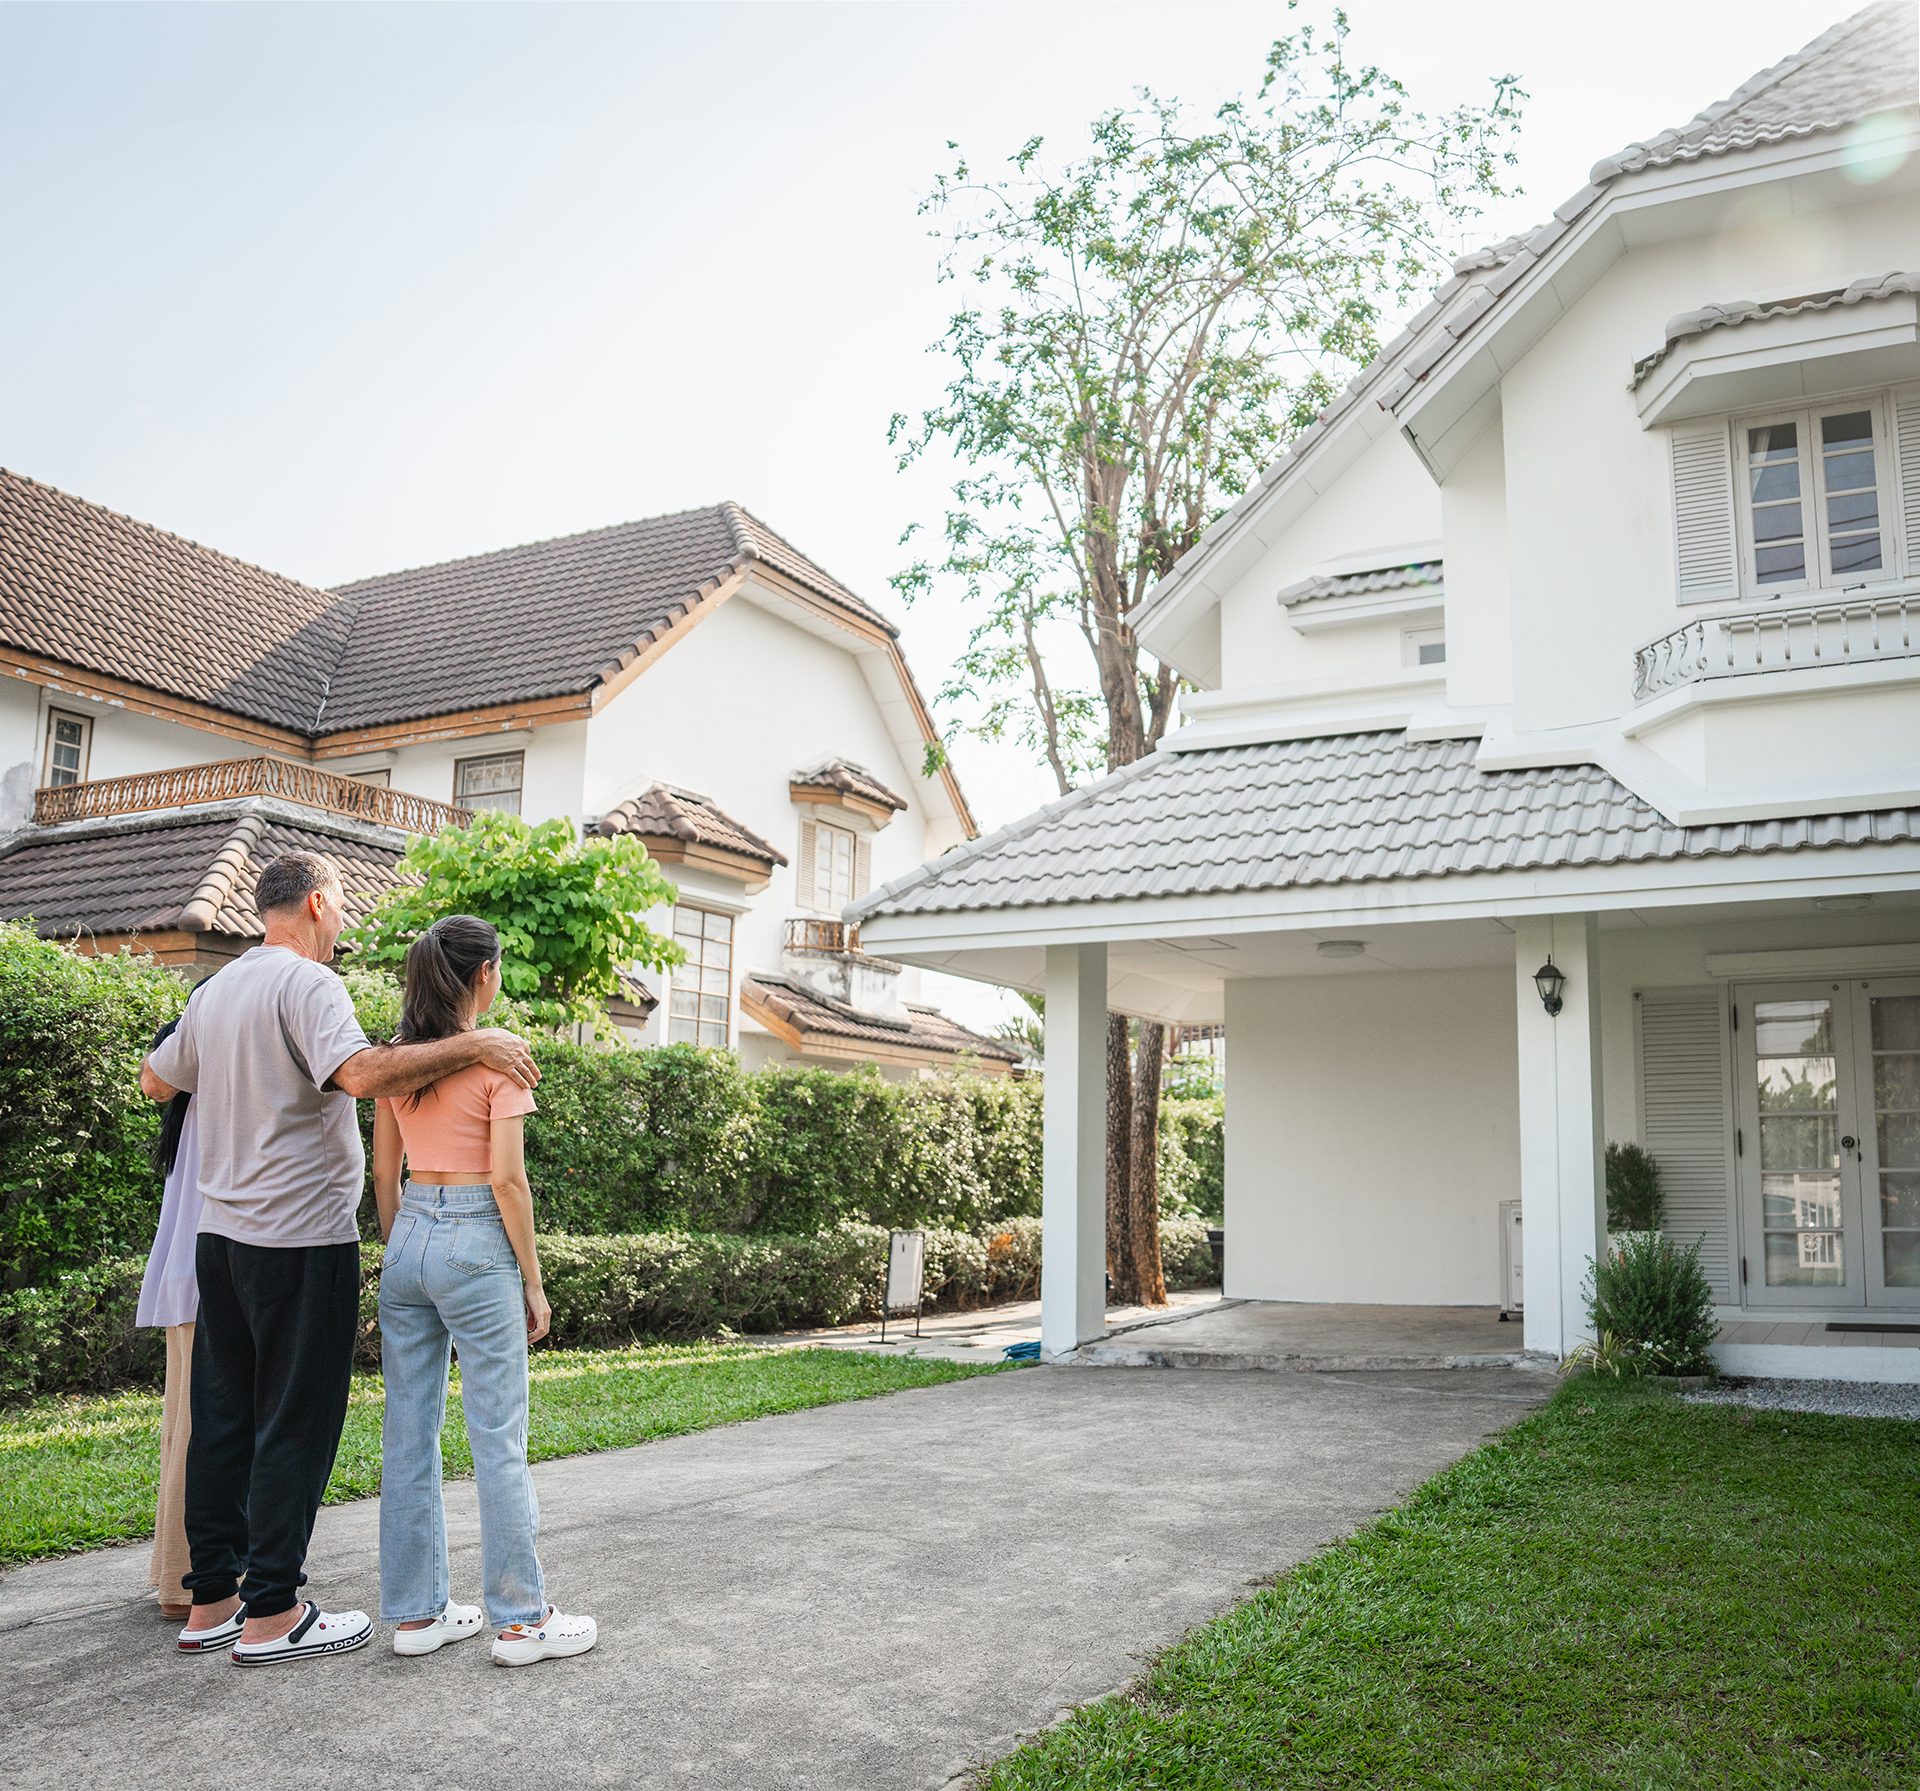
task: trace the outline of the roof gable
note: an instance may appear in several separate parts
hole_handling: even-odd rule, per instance
[[[1408,324],[1147,594],[1129,619],[1148,650],[1172,649],[1198,625],[1200,607],[1219,600],[1210,583],[1218,562],[1263,514],[1304,479],[1306,502],[1360,452],[1349,440],[1356,430],[1371,438],[1401,423],[1430,391],[1431,375],[1510,313],[1515,290],[1533,285],[1528,276],[1563,259],[1613,183],[1626,176],[1842,129],[1872,115],[1920,107],[1920,11],[1911,0],[1880,0],[1822,34],[1781,62],[1757,74],[1692,121],[1595,163],[1587,186],[1563,202],[1541,226],[1467,254]]]

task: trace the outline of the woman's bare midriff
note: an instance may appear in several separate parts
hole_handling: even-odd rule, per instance
[[[491,1186],[491,1173],[469,1172],[447,1172],[416,1170],[410,1169],[408,1173],[411,1180],[427,1186]]]

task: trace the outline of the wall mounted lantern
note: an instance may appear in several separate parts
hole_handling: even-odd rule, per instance
[[[1549,955],[1548,962],[1535,972],[1534,979],[1546,1013],[1550,1016],[1557,1016],[1563,1008],[1562,993],[1567,979],[1554,965]]]

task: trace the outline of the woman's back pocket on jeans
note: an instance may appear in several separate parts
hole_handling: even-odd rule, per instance
[[[447,1248],[446,1259],[449,1267],[464,1274],[475,1275],[491,1272],[502,1267],[511,1253],[502,1227],[496,1224],[461,1222],[453,1225],[451,1240]]]

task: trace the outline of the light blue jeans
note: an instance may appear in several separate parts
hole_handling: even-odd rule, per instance
[[[547,1606],[537,1553],[538,1505],[527,1463],[528,1395],[527,1346],[522,1278],[489,1184],[431,1187],[408,1182],[385,1255],[379,1293],[385,1399],[380,1517],[382,1621],[399,1623],[439,1617],[450,1597],[440,1438],[446,1411],[450,1343],[459,1350],[463,1404],[479,1493],[483,1593],[489,1624],[496,1629],[543,1620]]]

